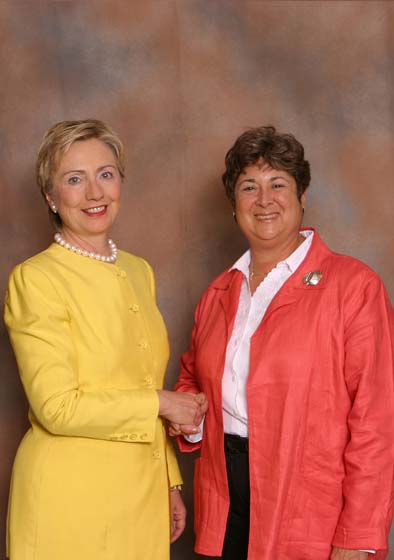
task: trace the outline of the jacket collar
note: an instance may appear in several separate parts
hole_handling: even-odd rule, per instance
[[[318,233],[314,228],[309,227],[304,229],[312,230],[314,235],[311,247],[302,263],[285,284],[286,285],[296,278],[297,280],[293,287],[296,287],[299,283],[298,281],[301,276],[301,285],[298,286],[303,289],[314,288],[321,288],[325,278],[324,274],[321,281],[317,286],[309,286],[303,283],[302,279],[306,273],[318,270],[324,260],[333,254],[333,253],[323,241],[320,237]],[[224,272],[215,279],[211,284],[211,288],[218,290],[228,290],[238,276],[242,276],[242,273],[236,269],[232,268],[229,270]]]
[[[328,264],[329,258],[333,253],[321,239],[316,230],[314,230],[314,235],[311,247],[303,262],[284,284],[273,299],[266,312],[264,320],[277,308],[293,303],[309,292],[325,289],[330,273]],[[222,292],[221,301],[226,317],[227,326],[230,334],[234,322],[238,306],[241,287],[243,279],[243,274],[238,270],[233,269],[223,273],[212,282],[211,288]],[[305,276],[311,272],[319,272],[322,274],[321,279],[316,285],[310,285],[304,282]]]

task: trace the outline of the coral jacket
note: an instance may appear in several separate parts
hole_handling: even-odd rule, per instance
[[[393,505],[394,438],[393,311],[381,280],[367,266],[352,258],[333,253],[315,233],[311,249],[301,265],[273,299],[251,341],[250,370],[247,388],[249,428],[251,506],[248,560],[329,560],[332,545],[352,549],[377,549],[376,560],[385,558]],[[182,438],[178,439],[181,451],[191,451],[201,446],[201,455],[195,463],[195,511],[196,551],[207,556],[219,556],[222,550],[229,504],[229,497],[223,446],[222,379],[227,344],[231,335],[238,303],[243,274],[233,269],[223,273],[207,288],[196,310],[191,349],[182,356],[180,377],[175,388],[181,391],[205,391],[209,400],[202,444],[189,444]],[[304,283],[305,274],[321,270],[322,280],[315,286]]]

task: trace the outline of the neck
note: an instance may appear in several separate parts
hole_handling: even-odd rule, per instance
[[[260,275],[266,275],[280,262],[286,259],[298,248],[305,239],[297,231],[297,235],[289,239],[287,239],[285,243],[279,246],[275,245],[263,247],[260,246],[256,247],[251,246],[250,250],[251,252],[251,271],[255,276]]]
[[[108,235],[105,233],[100,235],[94,236],[82,236],[64,227],[63,227],[60,232],[64,240],[73,245],[78,247],[78,248],[108,256],[112,253],[108,243]]]

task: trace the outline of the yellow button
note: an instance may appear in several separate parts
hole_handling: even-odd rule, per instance
[[[132,311],[136,313],[139,312],[139,305],[137,304],[133,304],[128,308]]]
[[[143,349],[147,349],[148,345],[147,341],[143,341],[145,340],[139,342],[139,347]]]
[[[153,380],[152,376],[149,375],[145,377],[144,380],[146,384],[151,385],[153,381]]]
[[[118,276],[122,277],[120,278],[125,278],[127,277],[127,273],[123,270],[119,270],[121,271],[118,271]]]
[[[158,459],[161,457],[161,453],[157,451],[156,450],[153,454],[153,458]]]

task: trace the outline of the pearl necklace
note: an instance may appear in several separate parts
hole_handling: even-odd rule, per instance
[[[108,240],[108,244],[110,248],[111,254],[110,256],[101,255],[97,253],[86,250],[73,245],[64,240],[64,239],[60,233],[56,233],[54,237],[56,243],[65,248],[77,254],[97,260],[109,263],[115,263],[116,261],[118,252],[116,244],[110,239]]]

